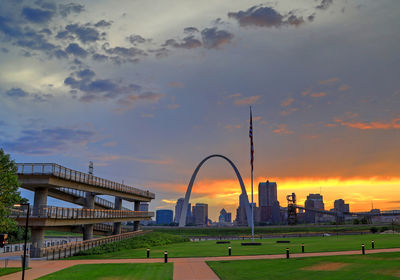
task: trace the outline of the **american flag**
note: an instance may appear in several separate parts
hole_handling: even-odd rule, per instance
[[[250,124],[249,133],[251,149],[250,150],[251,167],[252,172],[253,170],[254,153],[253,137],[253,133],[252,116],[252,111],[250,106]]]

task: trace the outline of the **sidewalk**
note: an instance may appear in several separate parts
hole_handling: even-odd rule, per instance
[[[169,258],[169,262],[174,263],[174,269],[173,280],[216,280],[218,278],[205,262],[208,261],[246,260],[259,259],[279,259],[286,258],[286,254],[280,254],[276,255],[262,255],[240,256],[203,257],[195,258]],[[108,259],[86,260],[58,260],[54,261],[38,260],[31,260],[30,265],[31,268],[25,272],[25,279],[29,280],[36,279],[40,277],[77,264],[91,264],[114,263],[161,263],[165,260],[161,258],[156,258],[152,259]],[[324,252],[310,253],[299,253],[290,255],[291,258],[313,257],[322,256],[327,256],[350,255],[361,254],[361,250],[357,250],[353,251]],[[400,252],[400,248],[392,248],[390,249],[382,249],[366,250],[366,254],[393,252]],[[1,277],[0,280],[11,280],[20,279],[23,273],[19,272]],[[9,261],[9,267],[17,267],[21,265],[21,261]]]

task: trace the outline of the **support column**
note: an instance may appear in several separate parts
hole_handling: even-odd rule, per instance
[[[47,204],[48,188],[42,187],[36,187],[34,193],[34,203],[32,211],[32,216],[37,216],[41,214],[41,213],[40,209],[45,208]]]
[[[94,207],[95,193],[90,192],[86,192],[85,203],[85,207],[83,208],[90,209],[94,209]],[[93,238],[93,229],[94,225],[92,224],[88,224],[83,226],[83,240],[88,240]]]
[[[30,257],[35,258],[41,257],[40,250],[44,244],[44,238],[45,228],[43,227],[38,228],[34,227],[36,228],[31,228],[31,240],[30,253]],[[34,195],[34,202],[32,212],[32,216],[39,216],[43,214],[41,210],[47,205],[48,188],[42,187],[36,187]]]
[[[38,258],[42,257],[40,249],[43,248],[44,242],[44,238],[45,228],[43,227],[34,227],[32,228],[31,229],[31,242],[30,257],[33,258]]]
[[[140,201],[134,201],[134,211],[140,211]],[[139,229],[139,225],[140,221],[134,221],[134,231],[140,230]]]
[[[113,233],[114,235],[118,234],[121,234],[121,222],[115,222],[114,225]],[[122,208],[122,198],[118,197],[115,197],[115,210],[121,210]]]

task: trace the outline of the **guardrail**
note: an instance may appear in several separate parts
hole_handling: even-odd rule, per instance
[[[106,232],[112,232],[114,230],[114,226],[110,224],[106,224],[100,223],[98,224],[94,224],[94,228],[93,229],[97,231]],[[127,232],[131,232],[133,231],[133,227],[131,226],[125,226],[121,225],[121,232],[123,233]]]
[[[35,218],[62,219],[101,219],[124,218],[150,218],[154,216],[154,212],[138,211],[116,210],[95,209],[77,208],[69,208],[50,206],[44,206],[42,207],[34,207],[30,213],[30,217]],[[11,217],[16,218],[25,218],[27,214],[27,209],[11,209]]]
[[[138,195],[144,197],[148,198],[153,199],[155,198],[155,194],[148,191],[145,191],[129,186],[101,178],[85,173],[70,169],[54,163],[17,163],[18,171],[18,175],[51,175],[60,178],[72,181],[96,186],[102,188],[110,189],[121,192]]]
[[[86,192],[81,190],[72,189],[70,188],[61,187],[57,189],[61,191],[62,192],[64,192],[74,196],[77,197],[85,198],[86,194]],[[115,204],[114,203],[110,201],[97,196],[95,196],[95,203],[109,209],[113,209],[115,208]],[[122,206],[122,210],[126,210],[129,211],[130,209],[123,207]]]
[[[152,231],[138,231],[132,232],[124,233],[117,235],[92,239],[84,241],[73,242],[58,246],[54,246],[40,249],[40,253],[41,257],[45,257],[48,260],[52,260],[64,258],[72,256],[77,252],[87,250],[96,247],[100,245],[122,240],[145,234]]]

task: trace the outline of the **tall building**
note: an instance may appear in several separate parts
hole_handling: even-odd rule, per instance
[[[239,197],[239,206],[236,211],[236,217],[235,221],[236,225],[242,226],[246,226],[248,225],[246,213],[246,206],[245,208],[246,202],[246,196],[243,194],[242,193]]]
[[[269,182],[268,179],[265,183],[263,182],[259,183],[258,190],[259,198],[260,218],[260,222],[265,223],[276,224],[280,222],[280,207],[279,202],[277,199],[277,186],[276,182]]]
[[[305,202],[305,208],[307,208],[319,210],[324,210],[323,196],[319,194],[309,194],[306,201]],[[308,223],[316,223],[323,215],[319,213],[317,213],[313,211],[307,211],[306,209],[305,218],[305,222]]]
[[[171,224],[173,221],[173,211],[171,210],[165,209],[161,209],[156,211],[156,224],[160,225],[164,225]]]
[[[337,212],[343,213],[346,212],[350,212],[349,209],[349,204],[345,204],[345,201],[342,199],[338,199],[334,201],[334,211]]]
[[[193,211],[192,211],[194,218],[194,224],[197,225],[207,225],[208,221],[208,204],[200,203],[196,203],[195,207],[194,205],[193,207]]]
[[[184,200],[184,198],[179,198],[175,206],[175,212],[174,223],[179,223],[180,217],[181,217]],[[188,206],[186,218],[186,224],[190,223],[191,217],[191,203],[188,203]]]
[[[221,223],[230,223],[232,222],[231,217],[231,213],[226,212],[225,208],[224,210],[223,208],[220,212],[219,221]]]

